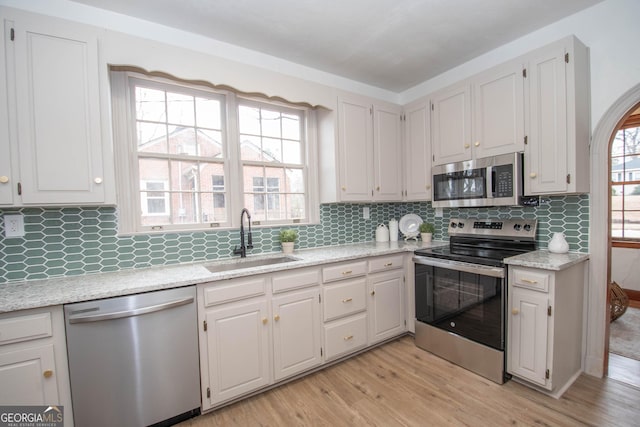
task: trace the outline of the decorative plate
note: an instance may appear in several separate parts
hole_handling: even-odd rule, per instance
[[[400,219],[399,224],[399,228],[404,236],[405,240],[410,239],[415,239],[419,234],[419,226],[424,222],[419,215],[413,214],[407,214]]]

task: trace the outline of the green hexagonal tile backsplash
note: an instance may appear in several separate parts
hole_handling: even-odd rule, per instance
[[[26,235],[22,238],[4,238],[4,221],[0,221],[0,283],[136,268],[228,258],[234,246],[239,243],[238,230],[152,234],[117,236],[117,212],[115,208],[102,207],[97,208],[46,208],[0,209],[0,214],[21,213],[24,217]],[[435,225],[435,239],[448,239],[447,226],[450,217],[473,218],[537,218],[539,222],[537,239],[539,247],[544,248],[554,232],[564,232],[571,250],[588,252],[589,200],[587,195],[548,198],[538,207],[476,208],[444,209],[442,217],[436,218],[431,203],[331,204],[321,205],[321,224],[295,227],[299,230],[298,248],[305,248],[373,241],[377,224],[386,223],[392,218],[399,219],[405,214],[414,213]],[[278,240],[279,228],[255,228],[253,234],[254,248],[252,254],[280,251]],[[370,208],[370,219],[363,219],[362,209],[366,206]]]

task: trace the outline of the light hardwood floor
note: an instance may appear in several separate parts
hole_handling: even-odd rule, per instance
[[[640,422],[640,389],[607,378],[599,379],[583,374],[559,401],[512,381],[498,385],[415,347],[412,337],[406,336],[316,373],[224,408],[182,423],[180,427],[231,426],[500,426],[506,425],[535,426],[638,426]]]

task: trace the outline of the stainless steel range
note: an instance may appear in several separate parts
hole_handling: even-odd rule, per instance
[[[444,247],[418,250],[414,252],[415,276],[415,298],[416,312],[415,341],[417,346],[501,384],[505,381],[506,291],[506,268],[503,262],[504,258],[536,250],[535,239],[537,228],[537,220],[511,219],[450,219],[448,230],[451,245]]]

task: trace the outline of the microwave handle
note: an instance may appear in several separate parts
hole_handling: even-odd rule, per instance
[[[487,187],[486,191],[488,200],[489,199],[494,198],[495,193],[494,182],[494,175],[493,166],[489,166],[487,167],[486,168],[486,177]]]

